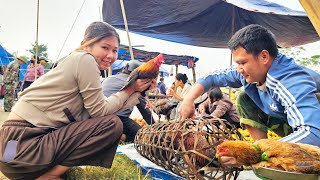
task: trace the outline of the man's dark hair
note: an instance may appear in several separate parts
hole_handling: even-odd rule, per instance
[[[210,89],[208,92],[208,96],[211,101],[215,98],[217,100],[218,100],[222,99],[223,95],[221,89],[218,87],[217,87]]]
[[[158,80],[163,81],[164,81],[164,78],[162,77]]]
[[[276,57],[278,53],[278,50],[276,40],[274,34],[269,30],[261,26],[256,24],[252,24],[245,27],[237,31],[231,38],[228,43],[228,48],[233,51],[240,47],[244,48],[247,52],[248,53],[252,53],[256,58],[262,50],[267,50],[269,53],[271,57]]]

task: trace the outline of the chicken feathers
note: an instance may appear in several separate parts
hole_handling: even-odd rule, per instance
[[[158,77],[159,73],[159,69],[161,65],[164,61],[164,58],[162,54],[159,54],[158,56],[141,65],[131,72],[127,80],[124,85],[121,89],[122,90],[130,86],[135,80],[140,79],[155,79]]]
[[[304,173],[311,174],[320,174],[320,148],[311,145],[305,144],[298,144],[286,142],[282,142],[273,140],[266,139],[262,139],[257,141],[253,144],[249,142],[241,141],[226,141],[217,146],[217,156],[231,156],[236,158],[237,162],[241,163],[248,166],[251,165],[255,166],[256,168],[263,167],[267,167],[275,169],[287,171]]]

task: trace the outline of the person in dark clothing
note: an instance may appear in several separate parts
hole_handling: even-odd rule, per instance
[[[215,87],[208,91],[207,96],[208,94],[208,99],[204,102],[200,104],[198,108],[200,113],[205,113],[210,115],[216,118],[219,118],[224,119],[233,124],[238,128],[240,128],[240,119],[238,115],[234,104],[232,103],[227,95],[224,95],[219,87]]]
[[[132,60],[126,65],[120,73],[108,77],[103,81],[102,86],[103,92],[106,97],[108,97],[112,94],[119,92],[119,91],[124,85],[131,72],[143,63],[140,62],[135,60]],[[123,124],[123,133],[124,133],[126,137],[125,141],[129,142],[133,142],[135,136],[137,132],[141,127],[139,124],[134,121],[129,117],[132,112],[133,108],[130,108],[117,114],[121,120]],[[150,111],[150,110],[145,108],[146,104],[144,97],[141,96],[139,99],[140,103],[136,105],[136,106],[140,112],[143,117],[143,118],[148,124],[152,124],[152,115]]]
[[[156,87],[160,90],[160,93],[166,95],[166,85],[164,83],[164,78],[162,77],[161,76],[160,81],[157,85]]]

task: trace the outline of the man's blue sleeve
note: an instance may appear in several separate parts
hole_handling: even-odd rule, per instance
[[[212,87],[225,87],[227,86],[236,88],[241,87],[243,86],[242,82],[244,83],[245,81],[243,77],[237,71],[237,67],[235,66],[231,66],[231,67],[226,69],[214,71],[204,76],[197,80],[197,83],[202,84],[200,85],[204,86],[205,92],[209,90]]]
[[[320,105],[315,95],[317,87],[316,83],[314,81],[310,75],[301,69],[294,68],[296,69],[286,69],[290,73],[283,74],[277,78],[272,76],[269,73],[267,76],[267,87],[274,92],[274,98],[281,102],[281,105],[285,107],[285,111],[287,114],[287,120],[290,126],[293,128],[294,132],[288,136],[284,137],[279,141],[293,142],[293,143],[297,142],[310,144],[320,146],[320,140],[319,142],[320,132]]]

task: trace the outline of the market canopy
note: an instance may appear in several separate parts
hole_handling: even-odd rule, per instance
[[[1,66],[5,66],[9,64],[13,59],[13,55],[6,51],[6,50],[1,44],[0,46],[0,64]]]
[[[161,53],[162,54],[163,54],[165,60],[164,64],[173,65],[183,65],[189,67],[190,67],[190,63],[194,63],[198,61],[199,59],[195,57],[191,56],[181,55],[172,55]],[[157,56],[161,52],[151,52],[133,48],[134,59],[142,62],[146,62],[151,59]],[[121,60],[131,60],[130,51],[129,52],[129,47],[124,45],[120,45],[120,47],[118,51],[118,59]]]
[[[227,43],[233,33],[245,26],[252,24],[259,24],[270,29],[276,36],[278,45],[282,47],[288,47],[300,45],[313,42],[320,40],[318,35],[305,12],[292,10],[281,5],[264,0],[174,0],[149,1],[143,0],[125,0],[124,3],[129,30],[131,32],[159,39],[185,44],[205,47],[220,48],[227,48]],[[109,23],[119,29],[125,29],[120,3],[120,0],[104,0],[103,5],[103,20]]]

